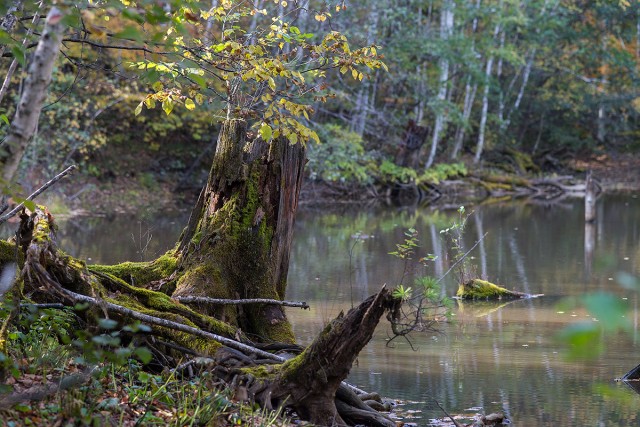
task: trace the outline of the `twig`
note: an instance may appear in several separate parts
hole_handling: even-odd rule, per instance
[[[436,404],[449,419],[453,422],[456,427],[465,427],[454,419],[440,404],[436,399],[433,399]]]
[[[59,381],[39,387],[33,387],[23,392],[6,395],[0,398],[0,410],[8,409],[21,402],[30,401],[38,401],[56,393],[62,391],[79,386],[89,381],[92,375],[97,369],[97,367],[88,368],[83,372],[70,375],[63,377]]]
[[[479,240],[459,259],[444,273],[444,275],[439,278],[436,283],[440,283],[456,266],[466,258],[481,241],[485,238],[488,233],[487,231]]]
[[[30,201],[32,200],[58,181],[70,173],[78,167],[75,165],[71,165],[57,175],[49,181],[43,185],[33,193],[26,198],[25,201]],[[20,211],[24,205],[24,202],[22,202],[13,209],[4,215],[0,217],[0,224],[5,222]]]
[[[73,292],[62,287],[59,283],[49,276],[48,272],[38,263],[33,263],[32,266],[37,272],[40,278],[45,280],[48,284],[52,286],[59,292],[76,302],[85,302],[102,308],[110,311],[119,313],[137,320],[150,324],[164,327],[187,333],[216,341],[235,349],[248,354],[255,354],[259,356],[280,362],[287,361],[284,358],[237,341],[193,327],[164,319],[144,314],[128,308],[102,300]]]
[[[21,302],[20,307],[32,307],[38,309],[63,309],[66,307],[64,304],[58,303],[42,303],[38,304],[30,303],[22,303]]]
[[[205,297],[175,297],[174,299],[182,303],[202,303],[216,305],[233,305],[256,304],[268,304],[302,308],[305,309],[310,309],[309,305],[305,302],[288,301],[284,301],[272,299],[255,298],[253,299],[220,299]]]

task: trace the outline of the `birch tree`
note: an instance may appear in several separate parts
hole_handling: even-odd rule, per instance
[[[449,79],[449,72],[450,62],[447,56],[448,52],[443,52],[439,61],[440,72],[438,93],[437,96],[436,115],[430,152],[424,168],[430,168],[433,164],[437,151],[439,141],[447,119],[447,112],[444,106],[447,94]],[[445,0],[441,11],[440,24],[440,36],[442,44],[446,50],[446,42],[450,37],[453,31],[454,23],[454,14],[455,2],[452,0]]]
[[[63,13],[58,8],[52,7],[45,20],[45,26],[31,61],[21,97],[7,137],[1,145],[6,154],[3,163],[2,177],[7,182],[14,180],[21,160],[29,142],[35,133],[43,104],[47,94],[47,88],[50,82],[54,63],[59,53],[63,31],[65,27],[62,22]]]

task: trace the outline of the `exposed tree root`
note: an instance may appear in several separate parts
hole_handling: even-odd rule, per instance
[[[24,254],[21,276],[24,283],[24,295],[30,302],[74,306],[78,303],[90,304],[90,309],[82,313],[89,325],[104,317],[117,320],[121,325],[136,320],[152,326],[152,330],[142,337],[152,348],[152,353],[162,356],[163,352],[176,351],[180,356],[193,355],[198,357],[195,362],[179,367],[181,373],[198,366],[210,366],[213,359],[213,371],[243,394],[267,408],[290,407],[302,418],[321,425],[352,425],[359,424],[387,427],[395,426],[393,422],[366,404],[343,382],[358,354],[371,338],[380,318],[388,311],[396,311],[399,303],[385,288],[355,308],[331,322],[309,347],[290,359],[258,348],[237,329],[217,319],[199,313],[163,293],[132,285],[126,281],[126,274],[114,267],[89,267],[58,249],[55,244],[53,220],[46,210],[38,208],[34,213],[21,215],[19,247]],[[146,263],[146,268],[157,272],[149,276],[143,265],[134,265],[129,281],[136,281],[131,277],[153,277],[147,284],[157,280],[158,263]],[[178,358],[160,357],[159,363],[171,363]],[[285,350],[299,351],[297,347],[288,345]],[[175,277],[175,272],[167,268],[166,273]]]

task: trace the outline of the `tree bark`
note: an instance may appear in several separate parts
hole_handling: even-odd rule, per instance
[[[259,298],[284,299],[293,227],[305,159],[305,149],[300,145],[292,145],[281,138],[268,143],[259,138],[246,142],[246,123],[241,120],[231,120],[224,123],[220,131],[217,149],[207,185],[201,194],[184,233],[178,250],[181,261],[181,277],[178,281],[174,297],[193,296],[215,298]],[[281,342],[293,342],[293,334],[282,307],[273,305],[265,305],[257,307],[228,307],[211,313],[239,326],[245,332]]]
[[[33,59],[29,68],[22,95],[20,100],[7,137],[2,145],[7,153],[4,162],[2,177],[8,182],[14,179],[18,167],[29,142],[35,133],[43,103],[46,97],[47,88],[50,83],[54,63],[60,49],[62,34],[65,27],[62,21],[62,12],[54,6],[47,16],[44,30],[36,49]]]

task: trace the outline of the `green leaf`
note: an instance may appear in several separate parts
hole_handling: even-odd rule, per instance
[[[8,125],[10,125],[10,123],[8,117],[4,114],[0,114],[0,120],[2,120],[4,122]]]
[[[163,101],[162,106],[163,111],[168,115],[172,112],[174,105],[174,104],[171,98],[168,98]]]
[[[135,349],[134,353],[137,358],[144,364],[148,364],[151,361],[153,356],[150,350],[145,347],[139,347]]]
[[[264,141],[268,141],[270,140],[272,136],[272,132],[273,132],[271,127],[265,123],[263,123],[259,131],[261,136]]]
[[[14,45],[12,46],[11,47],[11,51],[15,59],[19,62],[22,67],[25,67],[26,62],[25,53],[21,45]]]
[[[195,74],[189,74],[189,78],[191,79],[203,89],[205,89],[207,85],[206,82],[205,77],[204,79],[201,75]]]
[[[26,208],[33,212],[36,208],[36,204],[34,201],[30,200],[24,200],[23,203]]]
[[[135,109],[134,112],[135,117],[141,113],[144,102],[143,100],[142,103],[141,101]]]
[[[141,42],[143,41],[143,34],[137,28],[132,26],[129,26],[122,30],[123,31],[118,32],[114,35],[115,37],[130,40]]]
[[[571,359],[595,358],[603,351],[604,347],[601,339],[602,329],[594,322],[581,322],[568,326],[562,330],[559,335],[560,340],[570,346],[569,353],[566,355]]]
[[[105,319],[103,318],[98,320],[98,323],[99,327],[105,329],[110,330],[116,328],[118,324],[118,322],[112,319]]]
[[[621,298],[613,294],[602,292],[591,294],[584,297],[583,301],[590,314],[594,316],[602,327],[607,330],[616,330],[619,328],[625,328],[630,326],[629,319],[624,317],[628,310],[627,304]]]

